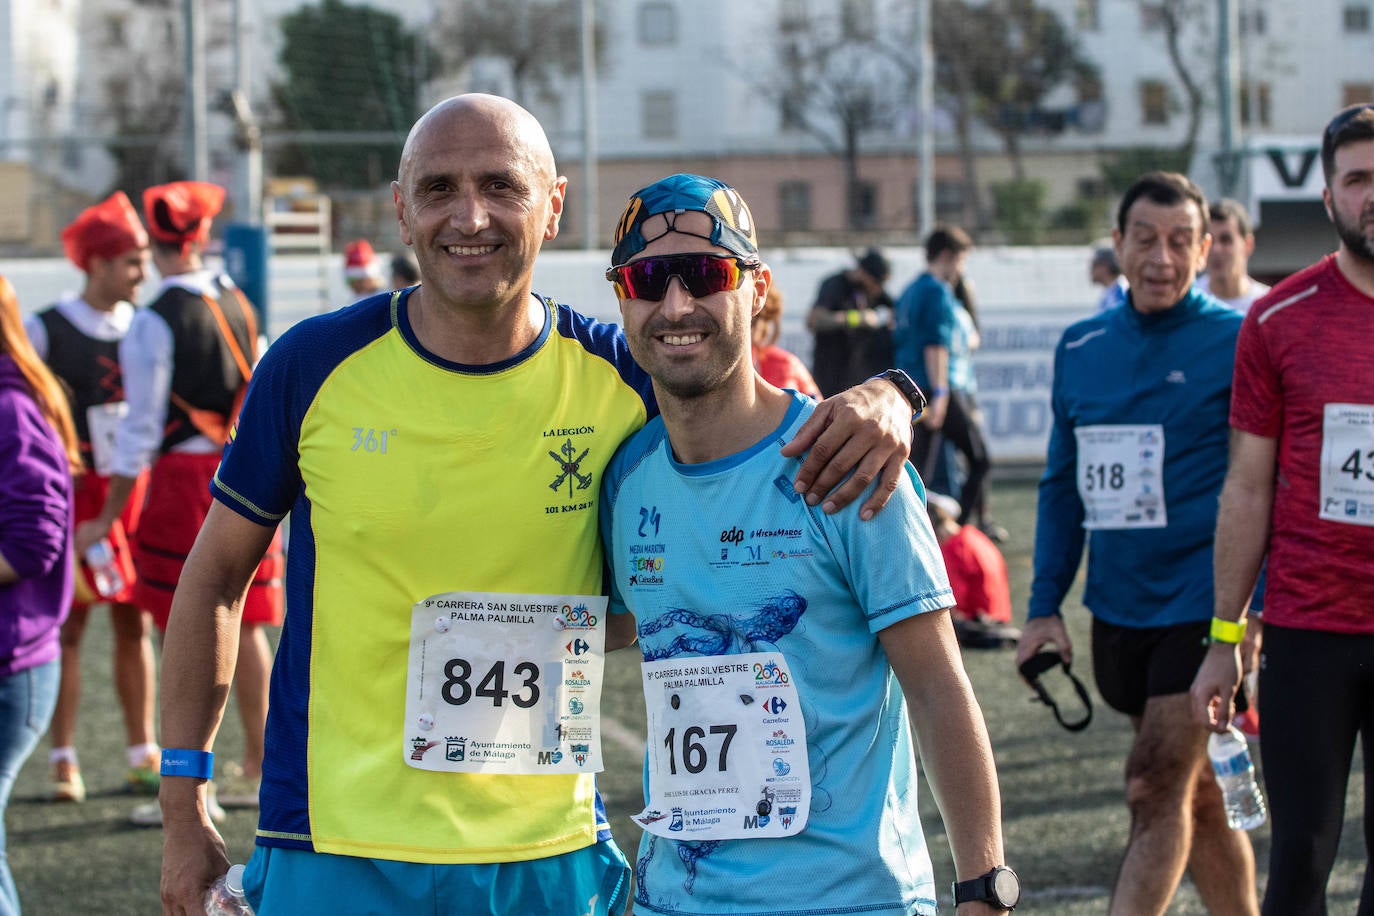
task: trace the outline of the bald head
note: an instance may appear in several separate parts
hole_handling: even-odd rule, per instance
[[[522,319],[529,308],[533,266],[543,242],[556,238],[567,181],[557,176],[549,142],[535,117],[511,101],[491,95],[470,94],[450,98],[432,108],[415,124],[404,146],[397,179],[392,186],[401,241],[413,249],[422,276],[423,302],[448,308],[452,314],[483,312]]]
[[[470,93],[449,98],[435,105],[414,124],[407,138],[400,158],[398,181],[405,188],[418,158],[422,158],[430,142],[436,138],[464,132],[468,129],[479,129],[494,137],[516,159],[523,160],[532,175],[541,176],[551,183],[556,177],[556,168],[552,151],[543,128],[532,114],[511,100],[498,96],[480,93]]]

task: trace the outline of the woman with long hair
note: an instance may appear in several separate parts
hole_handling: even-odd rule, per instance
[[[20,913],[18,897],[4,854],[3,816],[16,776],[49,724],[55,706],[60,674],[59,629],[72,600],[73,568],[71,532],[73,477],[83,466],[64,391],[32,347],[22,325],[15,291],[7,279],[0,275],[0,912]]]

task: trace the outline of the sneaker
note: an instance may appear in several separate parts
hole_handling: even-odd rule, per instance
[[[260,777],[251,778],[247,777],[241,765],[232,761],[224,764],[221,769],[221,777],[218,783],[218,802],[226,808],[248,808],[255,809],[259,807]]]
[[[132,825],[146,827],[161,827],[163,822],[161,809],[158,801],[152,801],[136,805],[130,814],[129,821]],[[212,781],[207,788],[207,811],[212,822],[221,823],[225,821],[226,815],[224,808],[217,801],[214,783]]]
[[[158,792],[160,783],[160,756],[156,753],[147,755],[138,766],[129,767],[126,772],[126,791],[131,794],[156,796]]]
[[[52,766],[49,796],[49,800],[55,802],[70,802],[77,803],[84,802],[86,798],[86,791],[80,769],[76,763],[66,760],[60,760]]]

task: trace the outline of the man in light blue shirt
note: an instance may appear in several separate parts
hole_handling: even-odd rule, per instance
[[[601,522],[612,579],[612,632],[637,621],[649,722],[642,840],[636,870],[637,913],[755,914],[844,913],[935,914],[936,884],[918,817],[913,728],[946,824],[960,883],[960,915],[1003,912],[1017,901],[1016,878],[1003,863],[997,780],[984,723],[962,665],[948,610],[954,600],[923,505],[924,488],[909,465],[886,511],[868,522],[849,509],[828,516],[795,497],[779,446],[813,408],[811,401],[767,384],[752,368],[749,328],[768,291],[771,274],[759,258],[750,212],[735,190],[701,175],[673,175],[634,194],[619,224],[612,270],[631,352],[651,376],[661,414],[617,452],[603,483]]]

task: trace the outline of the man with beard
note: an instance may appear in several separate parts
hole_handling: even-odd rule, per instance
[[[1260,674],[1263,766],[1270,797],[1273,834],[1264,914],[1325,914],[1325,889],[1339,841],[1354,743],[1360,736],[1367,756],[1374,745],[1374,515],[1374,346],[1363,329],[1374,309],[1374,104],[1343,109],[1326,127],[1322,136],[1323,202],[1341,240],[1338,251],[1282,282],[1252,306],[1242,327],[1237,348],[1231,411],[1231,461],[1222,492],[1215,541],[1215,611],[1213,630],[1225,641],[1213,643],[1192,687],[1194,714],[1213,731],[1226,729],[1240,670],[1236,640],[1244,632],[1246,601],[1267,551],[1269,557]],[[1368,863],[1358,914],[1374,915],[1374,885],[1369,882]],[[1374,822],[1374,794],[1365,792],[1365,834]]]
[[[635,912],[647,914],[934,914],[935,880],[916,804],[915,744],[944,818],[958,879],[954,902],[963,916],[1004,912],[1019,901],[1018,879],[1003,863],[997,781],[982,715],[962,664],[948,612],[954,601],[922,499],[924,490],[910,465],[889,509],[870,523],[851,510],[827,516],[799,500],[788,484],[798,463],[777,453],[815,407],[807,397],[772,386],[754,370],[750,353],[750,319],[763,308],[771,281],[747,206],[737,190],[706,176],[676,173],[633,194],[619,223],[608,277],[615,285],[630,351],[650,375],[661,412],[617,452],[602,488],[601,524],[612,577],[612,618],[634,617],[643,657],[648,727],[644,827],[636,869]]]

